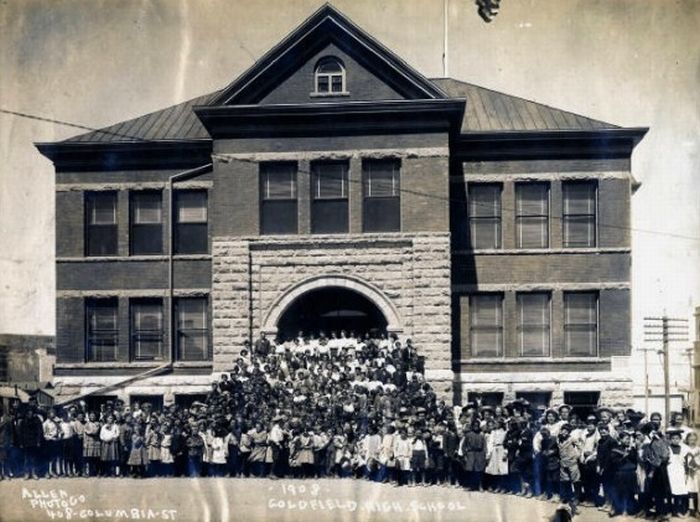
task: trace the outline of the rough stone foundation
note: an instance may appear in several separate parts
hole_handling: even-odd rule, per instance
[[[257,237],[244,238],[214,237],[212,248],[212,297],[214,353],[214,370],[225,369],[239,352],[245,339],[257,336],[259,330],[275,324],[276,314],[284,309],[280,304],[290,292],[316,281],[330,280],[335,285],[347,286],[377,297],[377,305],[396,317],[386,317],[394,331],[404,337],[411,337],[421,354],[426,357],[426,371],[450,371],[451,360],[450,279],[450,246],[448,233],[379,234]],[[452,381],[441,377],[443,384]]]

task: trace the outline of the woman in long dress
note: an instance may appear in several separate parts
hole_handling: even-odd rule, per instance
[[[118,441],[120,431],[118,426],[115,422],[115,417],[111,414],[109,414],[104,425],[100,428],[101,454],[101,460],[103,467],[103,474],[109,476],[114,476],[119,472],[118,467],[119,458]]]

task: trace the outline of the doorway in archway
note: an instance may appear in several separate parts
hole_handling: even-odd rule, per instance
[[[353,332],[358,336],[368,333],[376,334],[385,332],[387,327],[387,320],[379,308],[368,298],[350,289],[341,287],[326,287],[312,290],[298,297],[285,311],[280,318],[277,325],[278,335],[281,339],[290,339],[296,336],[301,330],[306,335],[312,335],[317,336],[322,332],[330,337],[331,331],[339,334],[342,329],[349,333]]]

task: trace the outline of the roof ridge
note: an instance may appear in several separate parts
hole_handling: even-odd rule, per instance
[[[603,120],[601,120],[594,118],[568,110],[557,107],[521,96],[515,95],[466,81],[451,77],[440,77],[436,78],[428,78],[431,82],[449,80],[459,83],[494,93],[499,95],[503,95],[521,100],[526,102],[535,104],[556,111],[569,114],[573,116],[583,118],[587,120],[596,122],[610,127],[619,128],[623,127]]]

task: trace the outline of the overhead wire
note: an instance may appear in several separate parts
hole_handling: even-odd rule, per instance
[[[84,125],[24,112],[0,108],[0,113],[37,121],[70,127],[115,137],[124,138],[132,141],[144,143],[156,143],[159,141],[112,131],[107,128],[100,129]],[[614,229],[693,241],[700,241],[700,237],[621,225],[597,221],[596,226],[602,228]],[[406,188],[399,186],[397,192],[433,199],[450,203],[466,204],[467,200],[448,197],[433,193]],[[258,163],[258,161],[238,158],[233,158],[229,155],[212,153],[212,158],[228,161],[234,160]],[[517,209],[501,205],[501,212],[517,214]],[[312,177],[313,173],[305,169],[297,169],[297,173]],[[363,183],[362,179],[351,179],[347,176],[347,183]],[[549,215],[549,219],[564,221],[564,216]],[[491,207],[489,204],[472,201],[471,205]]]

